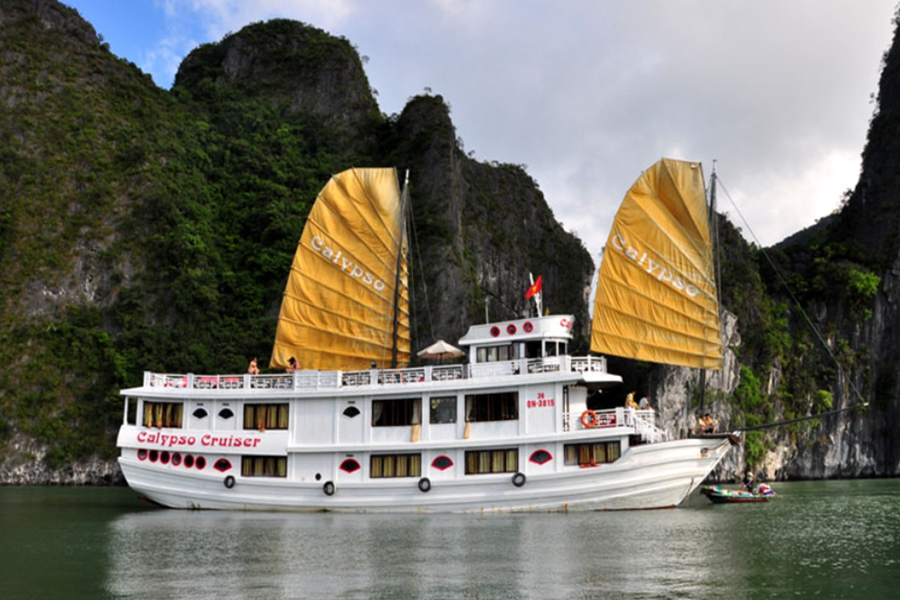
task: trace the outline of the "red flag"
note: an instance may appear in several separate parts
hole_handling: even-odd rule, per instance
[[[528,299],[541,292],[542,288],[542,275],[539,276],[532,286],[529,287],[525,294],[525,298]]]

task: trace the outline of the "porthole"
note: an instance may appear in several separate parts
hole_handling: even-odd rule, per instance
[[[506,329],[508,334],[511,335],[515,335],[517,331],[517,329],[516,325],[512,323],[508,325]]]
[[[168,464],[170,460],[170,453],[167,451],[162,451],[160,457],[160,462],[163,464]]]
[[[449,457],[445,455],[442,455],[435,458],[431,463],[432,467],[442,471],[447,469],[453,466],[454,464],[453,460]]]
[[[496,326],[492,326],[490,330],[490,334],[492,337],[496,337],[500,335],[500,328]]]
[[[224,458],[220,458],[214,463],[213,468],[221,472],[225,472],[231,469],[232,465],[230,461]]]
[[[343,411],[343,415],[349,418],[353,418],[362,413],[356,406],[349,406]]]
[[[223,408],[223,409],[219,411],[218,416],[223,419],[226,420],[230,419],[234,417],[234,412],[229,408]]]
[[[148,453],[146,449],[140,449],[137,454],[138,458],[143,461],[147,458]]]
[[[352,458],[348,458],[343,461],[340,466],[339,469],[348,473],[353,473],[361,468],[360,463],[356,460]]]
[[[208,415],[208,413],[203,407],[195,409],[192,414],[195,418],[200,419],[206,418]]]
[[[182,461],[182,457],[180,453],[179,452],[175,452],[172,456],[171,463],[174,466],[178,466],[180,465]]]
[[[206,464],[206,459],[201,456],[196,458],[195,465],[198,470],[202,470],[205,468]]]
[[[184,466],[187,468],[192,468],[194,465],[194,457],[190,454],[184,457]]]
[[[530,321],[526,321],[523,325],[523,329],[526,333],[530,333],[533,331],[534,327],[532,323]]]
[[[149,457],[150,461],[155,463],[158,459],[159,458],[159,454],[157,450],[151,450],[149,453]]]
[[[539,449],[531,454],[529,459],[530,461],[539,465],[542,465],[548,462],[553,458],[551,454],[547,451],[543,449]]]

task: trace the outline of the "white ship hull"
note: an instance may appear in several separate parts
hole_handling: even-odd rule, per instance
[[[163,471],[126,458],[118,459],[129,485],[147,499],[166,507],[186,509],[220,509],[254,511],[285,511],[475,513],[540,512],[653,509],[676,507],[700,484],[730,449],[729,440],[720,438],[680,440],[634,447],[616,463],[566,472],[527,476],[523,487],[513,486],[511,474],[493,474],[462,481],[435,481],[428,492],[419,491],[416,479],[338,484],[332,497],[324,494],[322,484],[275,481],[241,480],[230,489],[225,487],[223,475]]]

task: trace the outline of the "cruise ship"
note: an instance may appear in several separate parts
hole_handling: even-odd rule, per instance
[[[270,367],[275,372],[222,375],[146,372],[141,386],[121,391],[126,405],[118,439],[121,467],[129,485],[148,500],[171,508],[281,511],[505,513],[667,508],[677,506],[698,487],[736,441],[733,435],[712,435],[669,440],[654,411],[626,407],[599,409],[606,394],[621,395],[621,377],[608,372],[605,357],[570,355],[574,315],[547,315],[474,325],[457,343],[464,349],[420,356],[455,357],[448,363],[408,366],[411,358],[406,277],[403,201],[394,169],[354,169],[335,176],[318,198],[299,244],[283,300]],[[650,330],[639,310],[631,317],[603,315],[617,294],[613,284],[598,295],[592,330],[592,348],[621,339],[629,347],[612,353],[712,369],[722,350],[717,321],[695,333],[678,333],[679,323],[698,320],[668,312],[656,303],[649,309],[668,332],[663,336]],[[715,283],[691,270],[695,257],[680,266],[629,229],[614,229],[602,269],[655,281],[675,306],[710,316],[709,299],[715,300]],[[678,193],[704,187],[696,165],[664,160],[653,174],[668,205],[674,179]],[[635,339],[617,329],[629,319],[644,321],[647,338],[666,337],[646,356],[630,347]],[[526,293],[540,304],[541,278]],[[644,195],[646,172],[633,189]],[[335,233],[350,226],[355,233],[348,238]],[[621,283],[636,291],[640,283]],[[660,359],[660,347],[672,355]],[[678,167],[677,177],[665,171]]]

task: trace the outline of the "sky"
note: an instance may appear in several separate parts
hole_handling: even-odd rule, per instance
[[[750,240],[768,247],[835,211],[845,191],[856,186],[869,122],[875,111],[882,57],[890,46],[897,0],[544,0],[67,0],[110,43],[112,53],[132,61],[164,88],[170,88],[180,61],[199,44],[216,41],[250,23],[276,18],[293,18],[346,38],[357,47],[383,114],[400,113],[410,97],[427,92],[443,95],[464,148],[477,160],[525,165],[564,228],[577,234],[596,258],[604,244],[619,202],[643,170],[664,156],[702,162],[707,179],[715,159],[720,183],[718,205]]]

